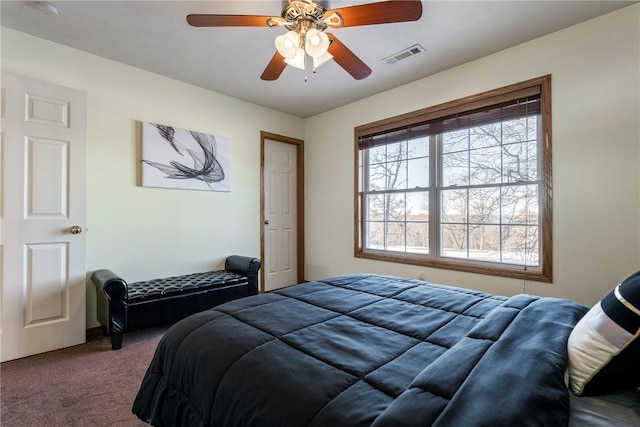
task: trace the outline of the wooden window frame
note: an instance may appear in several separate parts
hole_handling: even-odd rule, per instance
[[[354,129],[355,186],[354,191],[354,256],[359,258],[415,265],[489,275],[546,282],[552,282],[552,162],[551,139],[551,74],[540,77],[401,115],[359,126]],[[364,248],[364,222],[361,218],[362,212],[361,205],[363,192],[360,191],[361,155],[360,141],[369,138],[450,116],[497,105],[528,96],[533,93],[540,93],[540,123],[538,139],[538,175],[539,185],[538,204],[540,211],[538,219],[539,233],[539,252],[538,266],[532,266],[449,258]],[[440,222],[437,210],[430,204],[429,217],[435,215],[438,226]],[[437,189],[439,184],[432,184],[432,189]],[[440,252],[440,247],[435,247],[435,253]],[[430,173],[434,179],[436,174]]]

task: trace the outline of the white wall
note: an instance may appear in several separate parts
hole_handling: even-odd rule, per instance
[[[586,304],[593,304],[628,275],[640,268],[640,180],[638,171],[640,164],[640,6],[636,4],[613,13],[354,103],[306,120],[305,140],[306,170],[306,278],[312,280],[326,276],[354,272],[372,272],[416,278],[423,272],[428,281],[472,288],[505,295],[526,291],[535,294],[570,298]],[[552,73],[553,237],[554,282],[549,284],[510,279],[359,259],[353,257],[353,189],[354,175],[354,127],[507,85]]]
[[[260,240],[260,130],[301,139],[304,135],[304,120],[254,105],[5,28],[2,28],[2,71],[86,91],[88,100],[87,265],[88,273],[100,268],[109,268],[131,281],[207,270],[220,267],[228,254],[259,256]],[[137,122],[148,121],[228,137],[233,142],[232,191],[228,193],[147,188],[139,187],[140,151]],[[97,326],[94,288],[87,286],[87,327]]]

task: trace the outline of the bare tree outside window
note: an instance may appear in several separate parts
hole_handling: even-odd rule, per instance
[[[372,148],[368,152],[368,191],[366,207],[368,216],[367,221],[367,248],[403,252],[428,253],[428,226],[428,191],[421,190],[428,186],[429,159],[428,154],[428,140],[423,138],[417,140],[405,141]]]
[[[444,237],[440,255],[452,257],[504,263],[538,266],[537,226],[538,222],[537,195],[537,117],[533,116],[456,131],[441,135],[443,153],[442,157],[443,195],[441,206],[441,221]]]

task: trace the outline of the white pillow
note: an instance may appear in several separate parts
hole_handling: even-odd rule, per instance
[[[577,323],[569,337],[568,344],[570,387],[575,394],[596,394],[631,385],[640,386],[640,366],[638,358],[640,354],[640,340],[636,339],[640,336],[640,271],[625,280],[599,302]]]

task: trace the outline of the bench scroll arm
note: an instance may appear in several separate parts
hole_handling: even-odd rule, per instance
[[[128,291],[127,284],[121,277],[109,270],[105,269],[95,271],[92,275],[92,281],[96,287],[97,297],[97,314],[98,320],[103,327],[105,334],[111,337],[112,345],[112,349],[117,349],[121,347],[122,341],[122,335],[126,329],[127,325],[127,306]]]
[[[258,258],[249,257],[237,255],[230,255],[225,262],[225,270],[247,277],[249,282],[249,295],[256,295],[258,292],[258,273],[262,264]]]

